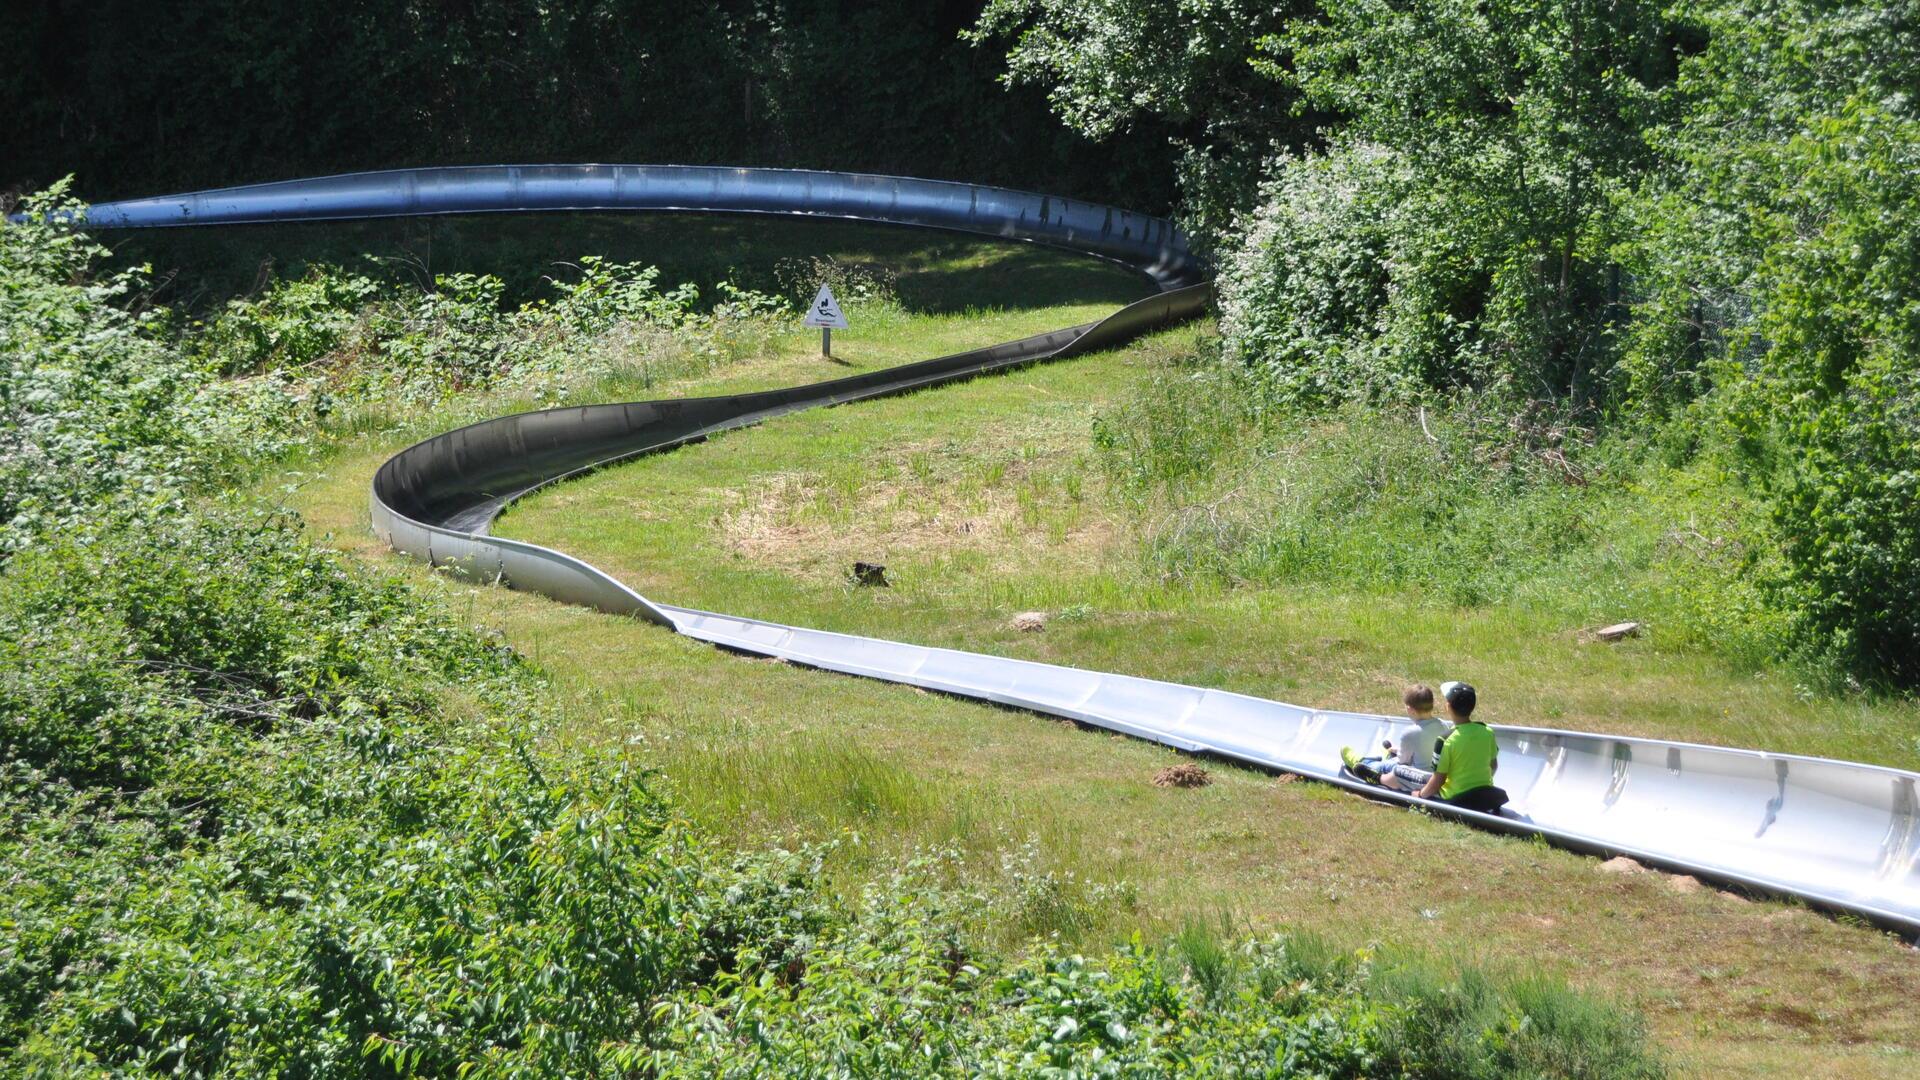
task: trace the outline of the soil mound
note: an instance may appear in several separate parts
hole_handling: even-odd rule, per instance
[[[1174,788],[1195,788],[1208,785],[1211,781],[1209,772],[1201,766],[1189,763],[1182,763],[1164,768],[1154,775],[1153,780],[1154,786]]]

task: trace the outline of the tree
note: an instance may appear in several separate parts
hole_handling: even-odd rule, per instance
[[[1709,403],[1728,419],[1750,477],[1769,497],[1786,569],[1773,584],[1777,601],[1793,615],[1801,647],[1836,670],[1910,686],[1920,682],[1920,321],[1920,102],[1920,11],[1910,4],[1821,3],[1804,0],[1736,0],[1691,13],[1711,43],[1685,66],[1679,86],[1680,119],[1656,139],[1668,163],[1648,190],[1647,239],[1638,264],[1653,297],[1642,317],[1647,340],[1656,342],[1692,337],[1717,393]],[[1645,398],[1656,400],[1673,384],[1698,384],[1681,365],[1693,356],[1646,350],[1633,369]]]
[[[1320,18],[1297,22],[1262,42],[1261,70],[1298,87],[1306,102],[1338,118],[1327,130],[1334,155],[1377,147],[1393,157],[1394,169],[1371,171],[1370,178],[1398,186],[1381,194],[1395,225],[1382,250],[1383,297],[1393,297],[1382,318],[1352,324],[1347,333],[1399,356],[1430,385],[1497,382],[1520,396],[1588,402],[1598,399],[1612,361],[1620,287],[1611,251],[1623,236],[1618,197],[1652,161],[1641,134],[1655,115],[1654,87],[1672,77],[1658,13],[1632,0],[1498,0],[1473,6],[1437,0],[1322,0]]]
[[[1283,149],[1313,137],[1313,122],[1297,113],[1298,96],[1255,68],[1259,41],[1283,28],[1290,17],[1313,10],[1308,0],[1279,5],[1248,0],[989,0],[969,38],[977,43],[1010,39],[1005,80],[1010,86],[1043,86],[1055,114],[1072,129],[1090,139],[1125,138],[1133,146],[1167,140],[1178,154],[1185,221],[1205,240],[1221,236],[1231,227],[1233,215],[1251,204],[1265,161]]]

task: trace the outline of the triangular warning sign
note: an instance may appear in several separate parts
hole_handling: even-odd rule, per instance
[[[848,329],[848,323],[829,287],[823,284],[803,320],[804,326],[838,329]]]

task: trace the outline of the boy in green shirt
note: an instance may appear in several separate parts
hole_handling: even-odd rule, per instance
[[[1487,814],[1498,814],[1508,800],[1507,793],[1492,784],[1498,764],[1498,748],[1494,735],[1486,725],[1471,718],[1478,700],[1474,687],[1461,682],[1446,682],[1441,688],[1454,729],[1440,749],[1433,775],[1417,794],[1422,798],[1438,797],[1451,805]]]

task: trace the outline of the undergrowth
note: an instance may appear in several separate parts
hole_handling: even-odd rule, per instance
[[[1786,646],[1781,617],[1769,611],[1761,585],[1777,559],[1764,510],[1741,491],[1714,454],[1671,445],[1685,433],[1599,436],[1562,414],[1510,408],[1466,394],[1433,409],[1352,402],[1330,409],[1298,410],[1276,405],[1256,372],[1202,354],[1153,376],[1122,406],[1097,419],[1093,435],[1104,466],[1144,523],[1144,557],[1156,572],[1170,578],[1369,594],[1414,594],[1442,609],[1513,603],[1545,609],[1576,626],[1631,619],[1653,625],[1665,641],[1713,649],[1749,666],[1776,659]]]
[[[656,268],[584,256],[548,281],[547,295],[509,308],[501,278],[463,273],[434,277],[430,289],[383,282],[335,267],[315,267],[298,280],[273,282],[256,297],[235,300],[181,337],[182,348],[220,375],[271,383],[290,399],[305,404],[313,422],[335,429],[358,429],[428,412],[453,400],[504,388],[539,405],[563,404],[578,387],[617,376],[647,387],[758,355],[791,318],[783,299],[719,283],[717,299],[704,301],[692,285],[662,288]]]

